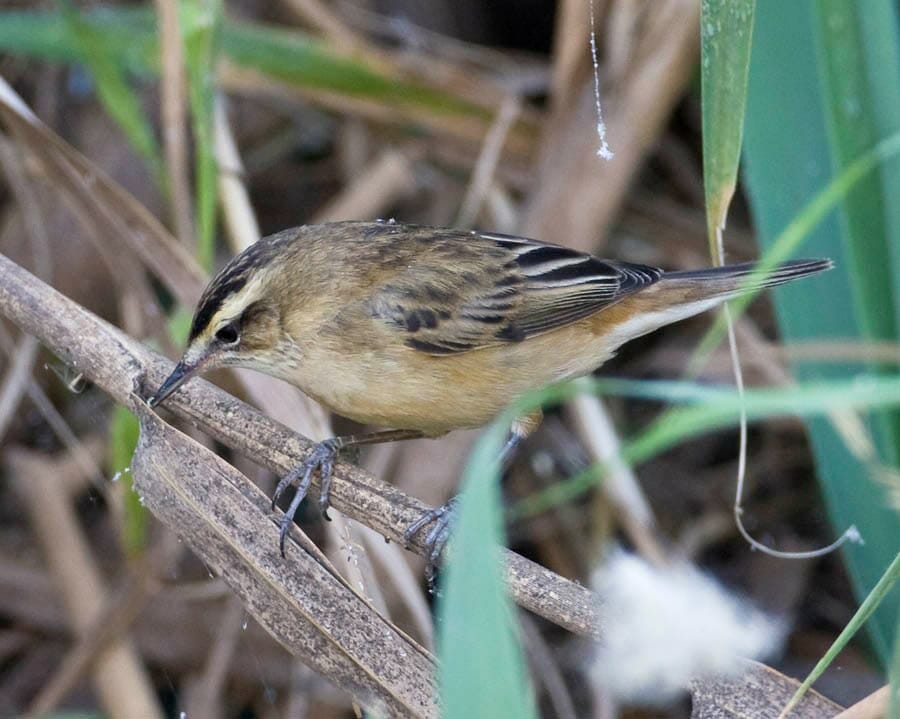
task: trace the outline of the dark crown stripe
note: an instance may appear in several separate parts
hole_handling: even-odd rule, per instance
[[[229,296],[240,291],[246,284],[250,273],[266,265],[277,253],[282,235],[275,235],[258,241],[230,261],[211,282],[202,295],[191,327],[189,340],[192,340],[204,330],[210,321]]]
[[[246,285],[247,277],[243,275],[209,288],[209,293],[203,297],[192,322],[189,339],[192,340],[202,332],[216,313],[220,309],[227,297],[239,291]]]

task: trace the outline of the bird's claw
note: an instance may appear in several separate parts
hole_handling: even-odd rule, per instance
[[[273,512],[278,500],[290,486],[296,485],[296,490],[289,506],[285,511],[279,523],[280,530],[279,547],[282,557],[285,557],[285,541],[300,505],[308,493],[314,472],[319,469],[321,489],[319,503],[324,518],[330,521],[328,513],[333,465],[339,446],[332,440],[326,440],[315,445],[302,463],[280,480],[273,494],[272,505]]]
[[[436,571],[444,549],[449,539],[454,518],[457,500],[454,498],[440,507],[425,512],[413,523],[406,529],[403,536],[405,547],[409,548],[413,538],[427,525],[433,524],[424,540],[426,551],[426,561],[425,574],[429,588],[433,589]]]

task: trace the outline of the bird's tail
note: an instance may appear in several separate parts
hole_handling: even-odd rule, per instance
[[[710,309],[744,293],[775,286],[806,276],[830,269],[833,263],[827,259],[805,259],[786,262],[773,268],[765,274],[755,274],[757,264],[748,263],[688,271],[664,272],[657,282],[623,299],[621,303],[603,314],[607,322],[608,342],[615,347],[665,325],[682,320]]]
[[[745,292],[755,291],[783,284],[796,279],[831,269],[834,265],[830,259],[800,259],[786,262],[772,268],[769,272],[756,274],[757,264],[753,262],[694,270],[665,272],[660,280],[670,286],[679,285],[689,292],[692,287],[697,293],[697,299],[729,299]]]

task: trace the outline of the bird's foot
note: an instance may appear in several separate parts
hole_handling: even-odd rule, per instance
[[[320,483],[321,487],[319,503],[324,519],[330,520],[328,513],[333,465],[341,444],[334,438],[317,443],[311,450],[303,462],[279,481],[272,498],[272,508],[274,512],[277,501],[290,486],[296,485],[296,490],[291,502],[280,521],[280,530],[279,547],[283,558],[285,554],[285,540],[301,503],[308,493],[314,472],[318,469],[320,473]]]
[[[449,539],[457,503],[457,498],[453,498],[440,507],[425,512],[405,530],[403,537],[405,545],[408,549],[413,538],[427,525],[433,524],[425,538],[424,542],[426,550],[426,563],[425,574],[430,590],[433,587],[436,571],[444,549]]]

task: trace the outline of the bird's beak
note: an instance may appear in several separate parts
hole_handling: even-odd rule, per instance
[[[198,368],[200,363],[189,363],[182,359],[152,397],[149,398],[147,402],[150,408],[160,404],[173,393],[188,379],[189,379]]]

